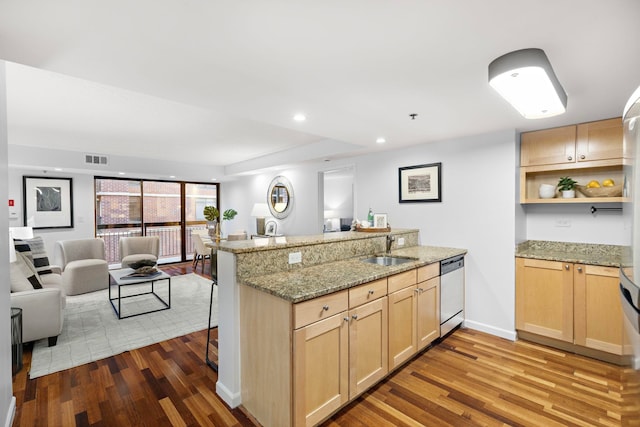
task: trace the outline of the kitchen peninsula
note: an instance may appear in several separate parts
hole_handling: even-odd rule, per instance
[[[464,249],[418,246],[418,230],[397,229],[383,233],[342,232],[319,235],[244,241],[221,242],[218,251],[219,311],[219,378],[215,390],[232,408],[241,404],[264,426],[313,425],[356,397],[440,336],[439,319],[440,260],[467,253]],[[380,265],[363,262],[364,258],[385,253],[387,242],[392,243],[388,254],[404,262],[396,265]]]

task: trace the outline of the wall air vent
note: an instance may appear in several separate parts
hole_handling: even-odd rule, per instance
[[[85,156],[85,162],[86,164],[99,165],[108,165],[108,157],[103,155],[87,154]]]

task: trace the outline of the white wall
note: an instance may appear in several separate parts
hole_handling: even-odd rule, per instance
[[[463,248],[468,250],[466,261],[466,316],[468,325],[503,337],[514,338],[514,246],[516,237],[514,212],[516,188],[514,173],[517,146],[515,131],[491,134],[427,144],[412,148],[358,158],[356,179],[358,215],[363,218],[369,205],[377,212],[386,212],[392,227],[419,228],[421,244]],[[398,203],[398,167],[442,162],[442,203]]]
[[[69,229],[42,229],[34,230],[34,234],[42,237],[45,243],[47,252],[52,259],[54,255],[55,241],[62,240],[93,238],[95,234],[94,203],[95,198],[94,191],[94,181],[92,175],[79,174],[59,172],[60,173],[38,171],[26,169],[9,168],[8,180],[9,188],[9,198],[15,201],[15,210],[18,218],[12,218],[9,222],[9,226],[23,226],[23,176],[54,177],[61,177],[72,178],[73,203],[74,215],[74,227]]]
[[[527,236],[529,240],[546,240],[568,242],[609,244],[616,245],[631,245],[631,225],[628,220],[623,218],[621,211],[598,210],[595,214],[590,213],[591,204],[587,204],[553,205],[526,205],[525,209],[527,217]],[[609,204],[598,204],[595,208],[621,208],[621,203],[611,203]]]
[[[15,399],[12,395],[12,382],[11,337],[9,325],[10,321],[10,297],[9,266],[9,255],[8,216],[6,212],[0,219],[0,227],[3,231],[0,235],[0,278],[0,293],[5,296],[0,298],[0,323],[0,369],[0,425],[11,426],[15,410]],[[6,94],[5,62],[0,61],[0,175],[6,179],[8,175],[8,159]],[[7,200],[7,186],[0,186],[0,200]]]

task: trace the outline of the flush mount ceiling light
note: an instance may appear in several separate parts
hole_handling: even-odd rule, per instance
[[[293,120],[297,122],[303,122],[307,119],[306,118],[305,114],[301,113],[298,113],[293,116]]]
[[[555,116],[566,112],[567,95],[558,80],[544,51],[536,48],[530,48],[511,52],[497,58],[489,64],[489,84],[517,110],[527,119],[535,119]]]
[[[376,143],[380,144],[384,144],[386,141],[386,139],[384,137],[380,137],[376,139]]]

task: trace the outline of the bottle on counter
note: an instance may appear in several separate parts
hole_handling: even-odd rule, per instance
[[[374,216],[373,212],[371,208],[369,208],[367,220],[371,226],[375,225],[373,224]]]

